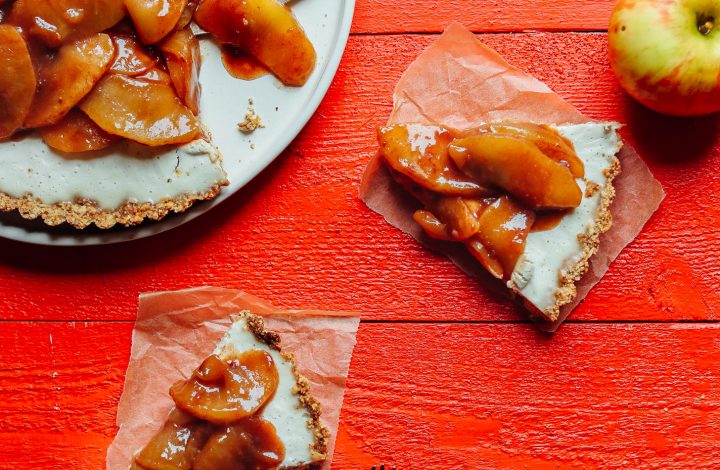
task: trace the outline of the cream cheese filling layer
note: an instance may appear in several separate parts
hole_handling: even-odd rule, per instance
[[[231,345],[237,352],[244,352],[250,350],[260,350],[268,352],[274,360],[279,376],[279,383],[274,396],[266,405],[260,416],[274,425],[278,436],[285,446],[285,457],[280,468],[292,467],[312,463],[311,447],[314,443],[314,435],[307,422],[312,419],[309,413],[301,404],[293,389],[297,384],[292,368],[292,364],[284,359],[280,353],[258,340],[249,328],[245,319],[241,318],[234,322],[232,326],[217,346],[213,354],[222,355],[222,350]]]
[[[217,148],[204,140],[197,140],[181,146],[149,147],[125,140],[105,150],[72,155],[59,153],[48,147],[36,133],[17,141],[0,142],[0,192],[16,198],[30,195],[49,205],[81,199],[93,201],[102,209],[115,210],[127,202],[156,203],[188,194],[203,193],[225,181],[226,176],[222,166],[222,159]]]
[[[577,181],[584,195],[580,205],[564,217],[557,226],[550,230],[530,233],[527,238],[525,249],[517,263],[507,286],[518,290],[522,296],[542,311],[552,308],[556,301],[555,293],[560,286],[560,278],[570,268],[583,258],[583,251],[578,236],[587,234],[595,224],[600,206],[601,191],[609,184],[605,172],[612,167],[613,159],[623,144],[616,132],[621,125],[615,123],[585,123],[587,124],[557,126],[558,131],[572,142],[578,155],[585,164],[585,178]],[[588,181],[597,184],[600,188],[588,198],[585,194]]]

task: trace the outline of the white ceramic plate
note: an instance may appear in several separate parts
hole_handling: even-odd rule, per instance
[[[220,58],[219,49],[209,38],[201,39],[203,63],[200,81],[203,87],[201,103],[201,120],[211,130],[214,144],[221,150],[230,183],[214,201],[198,204],[182,214],[170,215],[160,222],[147,222],[134,228],[117,228],[106,231],[92,230],[58,230],[47,227],[37,221],[23,221],[16,214],[4,215],[0,218],[0,237],[37,244],[67,246],[108,244],[143,238],[169,230],[189,221],[216,206],[239,190],[271,163],[292,141],[313,115],[327,91],[338,68],[349,34],[355,4],[355,0],[299,0],[293,3],[293,10],[316,49],[318,58],[317,67],[305,86],[298,88],[283,87],[272,75],[252,81],[235,80],[225,71]],[[239,133],[237,123],[243,120],[249,98],[253,98],[255,110],[265,126],[249,135]]]

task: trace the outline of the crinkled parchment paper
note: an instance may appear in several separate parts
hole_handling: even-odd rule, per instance
[[[231,324],[230,315],[246,310],[264,316],[266,328],[280,334],[282,350],[294,353],[299,370],[310,382],[312,395],[322,404],[322,420],[331,432],[327,461],[323,468],[329,468],[335,441],[345,385],[359,322],[359,315],[351,313],[293,310],[287,311],[278,309],[260,299],[241,291],[210,287],[203,287],[179,291],[144,294],[140,296],[137,320],[133,331],[131,355],[122,396],[118,407],[117,420],[119,430],[107,453],[106,467],[110,470],[127,470],[134,453],[145,445],[163,424],[173,404],[168,392],[171,385],[177,381],[189,377],[192,372],[212,351]]]
[[[458,23],[452,23],[439,39],[421,54],[402,76],[394,92],[394,108],[388,124],[411,122],[443,125],[459,130],[475,127],[484,122],[510,120],[552,124],[581,123],[591,121],[541,82],[509,64],[497,53],[476,39],[472,33]],[[573,302],[561,308],[559,320],[553,323],[539,323],[540,329],[554,331],[600,279],[624,247],[634,239],[664,198],[664,191],[635,150],[626,144],[619,156],[623,171],[614,183],[617,194],[611,209],[614,221],[611,230],[602,236],[599,251],[592,259],[589,271],[576,285],[578,294]],[[429,239],[411,218],[418,204],[395,184],[376,156],[368,165],[360,190],[360,197],[371,209],[380,214],[392,225],[411,235],[422,244],[442,252],[468,274],[483,278],[494,289],[503,287],[488,275],[461,245]]]

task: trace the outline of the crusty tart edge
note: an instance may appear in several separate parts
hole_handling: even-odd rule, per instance
[[[211,200],[217,197],[224,186],[228,186],[227,174],[221,164],[220,167],[225,177],[206,190],[192,193],[186,193],[174,198],[166,198],[157,203],[128,201],[113,210],[101,209],[96,202],[85,198],[80,198],[73,202],[62,202],[54,204],[46,204],[31,194],[26,194],[20,197],[13,197],[0,191],[0,212],[9,212],[17,210],[20,216],[28,220],[42,219],[45,224],[52,227],[67,223],[77,229],[83,229],[93,224],[102,229],[109,229],[119,224],[128,227],[135,226],[147,220],[159,221],[165,217],[171,212],[180,213],[184,212],[196,202]],[[212,135],[208,127],[201,123],[202,139],[206,141],[212,145]],[[222,155],[218,152],[217,159],[222,162]]]
[[[619,159],[615,155],[611,161],[610,167],[605,169],[604,173],[607,179],[605,187],[600,192],[600,202],[595,219],[594,225],[583,234],[578,234],[578,238],[582,251],[582,255],[580,259],[560,276],[560,284],[555,293],[555,301],[554,305],[542,311],[522,296],[521,292],[513,288],[514,293],[522,299],[523,306],[533,314],[543,317],[551,321],[555,321],[559,318],[560,308],[574,300],[577,294],[576,284],[588,270],[591,257],[597,252],[600,244],[600,235],[608,231],[612,225],[612,216],[610,208],[616,193],[613,183],[614,179],[621,173],[621,165]],[[621,140],[617,152],[622,146]]]
[[[292,467],[297,470],[312,468],[322,463],[327,457],[327,448],[330,435],[329,430],[321,423],[320,418],[322,411],[320,403],[310,394],[310,386],[308,380],[298,372],[294,355],[281,350],[280,337],[277,333],[266,330],[263,318],[246,310],[234,315],[234,321],[245,319],[249,329],[257,339],[280,353],[283,358],[290,363],[297,383],[293,390],[302,406],[306,409],[310,417],[307,423],[309,429],[311,429],[314,437],[314,444],[310,447],[311,456],[313,460],[311,464]]]
[[[13,197],[0,192],[0,212],[8,212],[16,210],[24,218],[30,220],[41,218],[47,226],[57,226],[63,223],[67,223],[78,229],[83,229],[94,223],[99,229],[109,229],[118,224],[128,227],[140,224],[147,219],[157,221],[162,219],[171,212],[180,213],[185,211],[197,201],[211,200],[218,196],[223,186],[228,186],[228,181],[224,180],[215,184],[205,192],[187,193],[172,199],[165,199],[157,203],[141,203],[130,201],[113,210],[101,209],[96,202],[85,199],[79,199],[74,202],[63,202],[55,204],[46,204],[29,194],[21,197]]]

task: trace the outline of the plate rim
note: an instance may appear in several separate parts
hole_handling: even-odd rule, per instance
[[[204,202],[199,201],[185,212],[157,221],[144,223],[136,227],[102,233],[84,234],[79,230],[77,234],[56,234],[40,231],[30,233],[22,227],[0,224],[0,238],[32,245],[66,247],[99,246],[131,242],[152,237],[170,231],[195,219],[212,210],[237,193],[254,179],[282,154],[295,139],[315,114],[319,106],[326,95],[336,75],[348,41],[355,9],[356,0],[343,0],[344,6],[339,19],[338,40],[331,50],[323,72],[313,92],[307,101],[305,109],[299,113],[299,117],[282,138],[278,139],[270,152],[271,156],[252,169],[238,186],[230,190],[224,190],[216,200]]]

